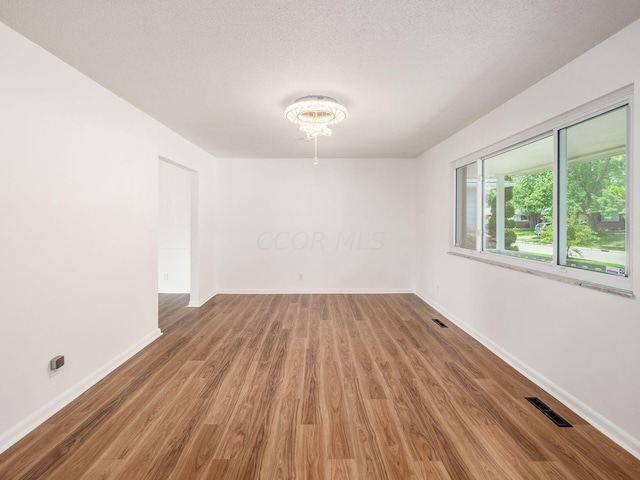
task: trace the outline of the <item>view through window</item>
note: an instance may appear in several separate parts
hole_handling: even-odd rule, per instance
[[[559,264],[622,276],[626,275],[626,187],[627,107],[625,106],[559,131],[560,199]]]
[[[627,168],[629,104],[620,102],[610,110],[573,123],[568,122],[537,136],[491,155],[481,156],[475,161],[468,160],[455,169],[455,247],[498,254],[508,262],[515,262],[511,258],[530,260],[540,265],[556,266],[623,277],[628,276]]]
[[[545,137],[484,160],[484,209],[485,224],[483,240],[484,250],[517,256],[538,261],[550,262],[553,258],[553,246],[543,235],[550,225],[553,203],[553,136],[549,135]]]

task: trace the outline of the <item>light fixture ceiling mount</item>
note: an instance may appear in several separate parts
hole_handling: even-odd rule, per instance
[[[309,138],[320,136],[330,136],[332,132],[329,126],[339,123],[346,119],[348,113],[346,108],[331,97],[318,95],[309,95],[298,99],[292,104],[285,109],[285,117],[291,122],[299,125],[301,130],[305,132]]]
[[[315,142],[315,154],[314,163],[317,164],[317,136],[332,136],[332,131],[329,127],[345,120],[348,114],[347,109],[332,97],[317,95],[311,95],[299,98],[285,109],[285,118],[293,123],[299,125],[300,130],[306,133],[307,138],[313,138]]]

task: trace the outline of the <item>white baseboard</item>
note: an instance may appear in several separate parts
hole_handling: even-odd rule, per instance
[[[33,430],[57,412],[98,382],[141,350],[162,335],[161,331],[158,327],[146,336],[100,368],[61,394],[0,436],[0,454]]]
[[[190,300],[188,307],[193,307],[197,308],[202,306],[211,299],[219,292],[214,291],[207,296],[200,299],[196,301]]]
[[[376,288],[336,289],[312,289],[223,289],[216,292],[219,294],[403,294],[414,293],[414,289],[388,289],[384,288],[380,289]]]
[[[598,430],[640,460],[640,440],[634,437],[571,394],[551,381],[534,369],[521,361],[487,337],[482,334],[440,305],[423,294],[415,292],[417,296],[475,339],[477,340],[512,367],[560,401],[580,416]]]

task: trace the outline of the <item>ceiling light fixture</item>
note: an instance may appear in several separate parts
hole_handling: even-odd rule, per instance
[[[317,136],[331,136],[332,132],[329,126],[339,123],[346,119],[347,115],[347,109],[333,98],[325,96],[315,95],[309,95],[298,99],[292,104],[285,109],[285,118],[290,121],[300,126],[300,130],[305,132],[308,138],[314,138],[315,148],[314,164],[318,164],[317,153]]]

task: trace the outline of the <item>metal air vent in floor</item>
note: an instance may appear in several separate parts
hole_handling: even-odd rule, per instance
[[[536,397],[525,397],[531,404],[539,410],[559,427],[571,427],[573,426],[538,398]]]
[[[432,320],[438,325],[442,328],[448,328],[448,326],[438,319],[433,318]]]

